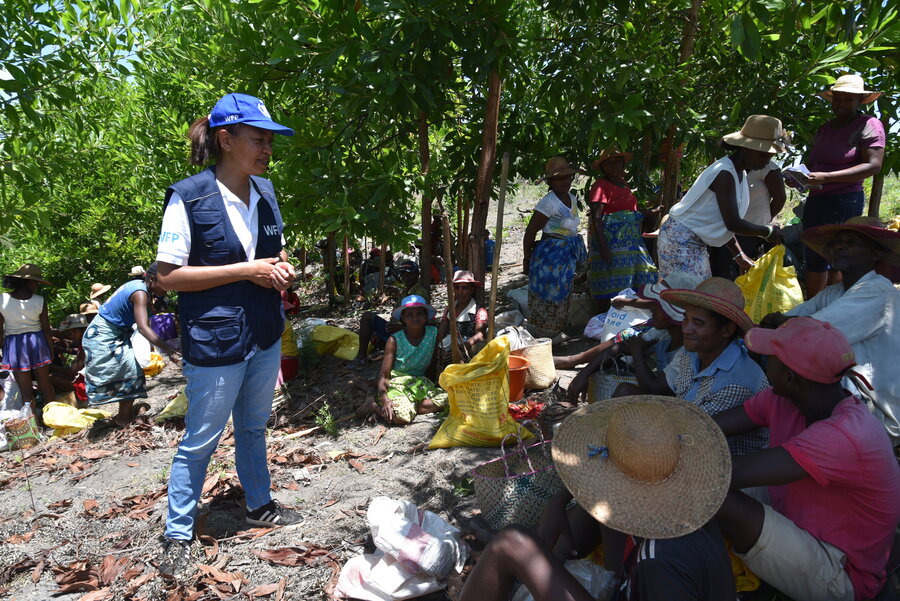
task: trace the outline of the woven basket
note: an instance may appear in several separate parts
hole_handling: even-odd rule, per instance
[[[622,383],[629,383],[637,385],[638,381],[636,375],[632,370],[620,361],[613,359],[608,359],[600,366],[602,367],[590,376],[588,391],[589,395],[588,398],[591,403],[611,398],[618,385]]]
[[[564,487],[551,460],[550,441],[546,441],[541,434],[538,442],[526,445],[521,437],[522,427],[520,423],[518,434],[508,434],[501,442],[501,457],[482,464],[472,470],[475,495],[483,517],[493,529],[498,530],[508,525],[517,524],[536,529],[547,505],[552,497]],[[505,444],[510,437],[517,441],[516,450],[506,453]]]
[[[553,359],[552,344],[550,338],[540,338],[533,345],[511,352],[511,354],[521,356],[529,360],[529,366],[525,384],[526,389],[533,390],[542,390],[552,386],[556,379],[556,371]]]

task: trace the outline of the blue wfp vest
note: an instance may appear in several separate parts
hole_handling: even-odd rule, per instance
[[[243,280],[198,292],[180,292],[178,302],[182,336],[182,349],[185,360],[197,366],[222,366],[238,363],[248,358],[258,349],[266,349],[279,340],[283,332],[285,316],[278,291]],[[191,247],[188,266],[218,266],[247,261],[247,256],[228,218],[224,202],[217,184],[214,167],[174,184],[166,190],[165,205],[175,191],[182,198],[191,230]],[[257,206],[259,234],[256,249],[256,258],[277,257],[282,249],[281,238],[283,225],[272,182],[251,175],[251,183],[261,195]]]

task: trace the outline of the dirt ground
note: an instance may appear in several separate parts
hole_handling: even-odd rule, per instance
[[[277,406],[269,423],[268,446],[274,497],[303,514],[303,524],[282,529],[248,528],[244,521],[243,494],[235,473],[233,439],[229,429],[212,459],[201,502],[194,553],[198,569],[194,576],[175,583],[161,579],[155,569],[165,522],[167,477],[181,431],[178,423],[156,424],[153,418],[184,385],[180,367],[168,363],[162,373],[148,380],[149,410],[128,430],[93,428],[31,449],[0,454],[0,542],[0,596],[13,601],[132,599],[250,599],[325,600],[343,562],[366,549],[368,530],[364,515],[370,500],[379,495],[409,500],[444,517],[465,531],[467,540],[476,551],[489,534],[476,509],[468,470],[499,455],[497,449],[461,448],[432,451],[423,450],[441,422],[440,416],[420,416],[408,427],[387,426],[349,417],[370,393],[366,387],[377,373],[377,361],[358,368],[331,356],[305,356],[301,375],[288,386],[288,397]],[[498,312],[511,307],[504,291],[527,283],[520,266],[523,216],[537,199],[523,196],[507,205]],[[356,329],[359,314],[374,307],[358,305],[330,310],[322,305],[322,296],[302,299],[314,306],[293,320],[296,329],[304,317],[324,317],[331,323]],[[336,436],[314,430],[316,415],[327,401],[331,416],[340,422]],[[554,349],[563,355],[585,349],[591,343],[576,337]],[[446,306],[444,291],[435,287],[434,304]],[[560,372],[563,389],[575,372]],[[428,597],[433,600],[449,598],[443,593]]]

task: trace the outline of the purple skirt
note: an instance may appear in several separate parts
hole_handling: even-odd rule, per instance
[[[176,328],[175,315],[172,313],[160,313],[150,316],[150,324],[151,328],[161,339],[166,341],[178,337]]]
[[[1,369],[13,371],[29,371],[50,364],[52,359],[50,350],[45,335],[43,331],[37,331],[5,336],[3,346],[3,355]]]

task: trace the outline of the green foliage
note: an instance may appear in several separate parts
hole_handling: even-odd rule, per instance
[[[315,412],[315,423],[320,427],[328,434],[335,437],[339,434],[337,425],[331,412],[330,406],[326,400],[321,407]]]

